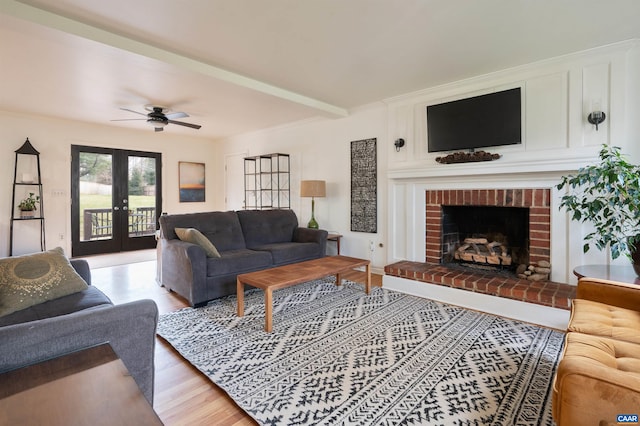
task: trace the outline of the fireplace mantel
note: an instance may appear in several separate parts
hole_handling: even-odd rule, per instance
[[[412,180],[424,178],[435,178],[488,176],[493,178],[500,177],[508,180],[509,176],[520,175],[531,175],[533,179],[538,174],[552,174],[558,176],[575,171],[586,164],[593,163],[595,156],[582,156],[565,159],[549,158],[539,159],[509,160],[504,158],[491,162],[444,164],[437,163],[433,159],[433,164],[426,167],[417,165],[413,167],[404,167],[400,169],[388,169],[388,178],[392,180]]]

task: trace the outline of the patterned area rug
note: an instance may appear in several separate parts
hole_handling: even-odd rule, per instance
[[[187,308],[160,316],[158,332],[190,362],[230,395],[242,409],[263,425],[387,425],[410,424],[448,425],[552,425],[551,410],[552,381],[564,339],[563,333],[520,322],[375,287],[365,296],[362,285],[350,282],[338,287],[329,280],[318,280],[274,292],[273,333],[264,333],[264,295],[258,290],[248,292],[245,301],[245,317],[236,317],[236,296],[216,300],[199,309]]]

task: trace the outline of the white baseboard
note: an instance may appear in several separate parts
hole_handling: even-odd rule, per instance
[[[569,321],[570,311],[494,296],[428,283],[386,275],[383,275],[383,288],[430,299],[467,308],[552,328],[565,331]]]

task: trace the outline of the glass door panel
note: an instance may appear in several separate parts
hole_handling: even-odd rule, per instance
[[[79,152],[80,177],[79,175],[80,241],[89,241],[113,239],[113,156],[109,154],[86,152]]]
[[[128,203],[128,237],[133,238],[151,235],[155,237],[157,212],[156,211],[156,168],[157,166],[155,158],[136,156],[128,156],[128,202],[125,198],[123,202]]]

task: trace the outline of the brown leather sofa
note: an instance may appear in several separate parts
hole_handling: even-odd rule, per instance
[[[579,280],[576,297],[573,302],[563,354],[556,373],[553,392],[553,416],[558,426],[618,424],[618,415],[638,415],[640,411],[640,286],[585,277]]]

